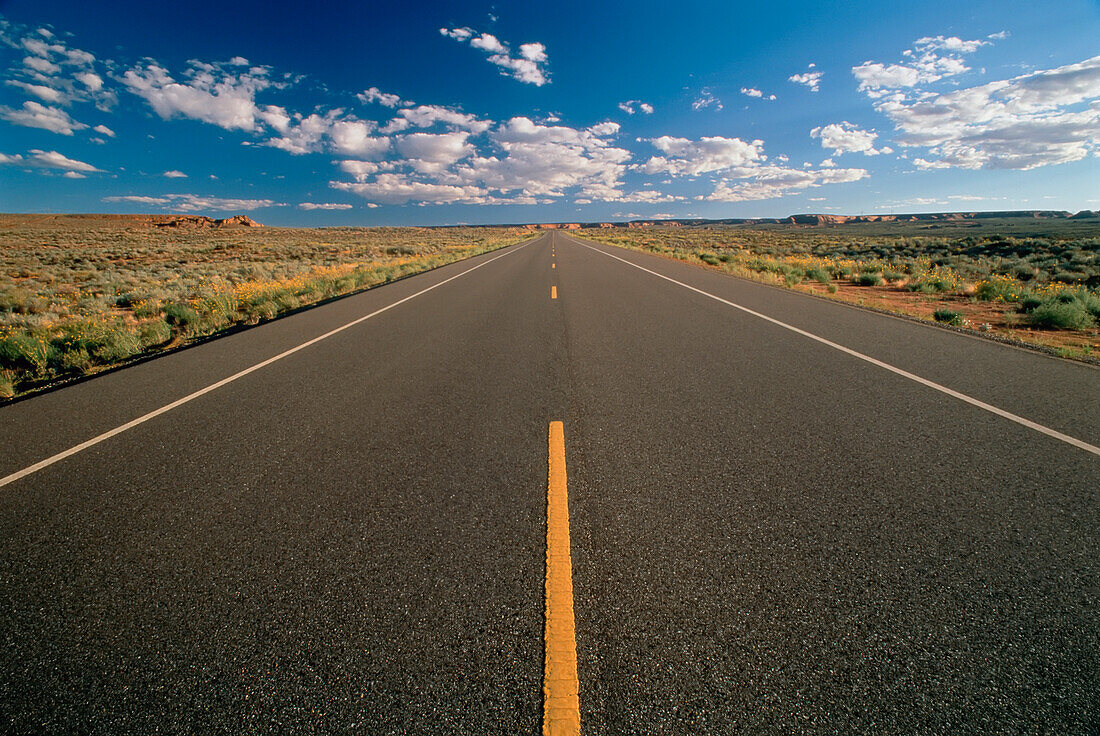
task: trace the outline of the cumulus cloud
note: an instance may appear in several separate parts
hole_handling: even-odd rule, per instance
[[[667,135],[648,141],[664,155],[651,157],[640,169],[645,173],[651,175],[666,172],[676,176],[696,176],[706,173],[729,169],[751,167],[763,160],[763,140],[747,142],[739,138],[704,137],[696,141]]]
[[[102,170],[90,164],[77,160],[69,158],[56,151],[46,151],[38,149],[31,149],[26,157],[20,154],[8,155],[0,154],[0,164],[19,165],[42,169],[48,169],[82,173],[102,173]]]
[[[483,51],[489,54],[488,61],[500,68],[500,73],[525,83],[541,86],[549,82],[546,70],[548,60],[545,45],[536,42],[520,44],[518,56],[513,56],[509,46],[491,34],[477,32],[469,28],[440,28],[440,34]]]
[[[6,33],[0,33],[0,42],[27,54],[19,65],[9,70],[11,77],[6,84],[17,87],[47,103],[65,105],[75,102],[92,102],[102,110],[110,109],[117,99],[113,92],[104,88],[102,77],[95,71],[100,65],[93,54],[67,45],[65,41],[53,35],[44,36],[41,29],[28,30],[24,27],[9,23],[5,27]]]
[[[281,207],[287,204],[268,199],[242,199],[201,196],[192,194],[166,194],[161,196],[129,195],[104,197],[102,201],[113,203],[126,203],[162,207],[180,212],[231,211],[252,210],[273,207]]]
[[[49,61],[48,59],[36,56],[29,56],[24,58],[23,63],[26,68],[46,76],[58,74],[61,70],[60,66]]]
[[[1100,150],[1100,55],[1075,63],[938,94],[923,88],[926,83],[935,81],[935,73],[919,79],[911,86],[888,89],[871,85],[863,89],[874,102],[875,109],[890,119],[896,127],[895,141],[903,146],[927,150],[912,160],[919,168],[965,168],[1028,169],[1080,160]],[[920,41],[924,48],[970,50],[985,42],[968,42],[937,37]]]
[[[828,184],[855,181],[868,175],[864,169],[797,169],[767,163],[761,140],[747,142],[739,138],[707,137],[696,140],[663,136],[649,142],[663,154],[651,158],[638,168],[646,174],[668,173],[674,176],[697,176],[714,173],[720,176],[711,195],[696,197],[704,200],[733,202],[766,199],[782,196],[787,192]]]
[[[470,134],[466,130],[442,134],[414,133],[400,136],[395,143],[396,150],[405,158],[405,162],[421,173],[437,173],[473,154],[476,148],[466,141]]]
[[[240,65],[233,63],[215,64],[192,61],[185,72],[183,81],[176,81],[165,69],[154,62],[148,62],[126,71],[120,79],[129,91],[145,100],[162,119],[181,117],[199,120],[229,130],[255,131],[259,114],[255,99],[256,93],[275,85],[265,67],[252,67],[241,70]]]
[[[116,133],[112,129],[105,125],[100,124],[95,126],[92,130],[95,132],[112,138],[116,136]]]
[[[788,193],[828,184],[844,183],[857,181],[868,176],[865,169],[841,169],[803,170],[780,167],[768,166],[753,170],[751,180],[738,182],[720,181],[712,194],[704,198],[709,201],[736,202],[762,200],[781,197]]]
[[[651,104],[638,100],[626,100],[628,101],[618,103],[618,108],[627,114],[632,115],[639,111],[645,114],[653,114],[654,108]]]
[[[432,105],[422,105],[398,110],[397,124],[392,121],[384,128],[383,132],[397,131],[404,130],[411,126],[426,128],[438,124],[442,124],[456,130],[467,130],[474,134],[481,134],[488,130],[492,125],[491,121],[480,119],[473,115],[460,112],[447,107]]]
[[[487,192],[482,188],[475,186],[458,186],[425,181],[418,181],[403,173],[384,173],[367,182],[332,182],[331,186],[336,189],[355,193],[374,203],[389,204],[403,204],[412,201],[435,204],[460,203],[484,203]]]
[[[188,175],[181,171],[175,170],[170,170],[163,172],[162,176],[166,178],[188,178]]]
[[[575,191],[582,199],[617,200],[629,196],[619,188],[630,152],[612,145],[608,140],[620,130],[618,123],[605,122],[583,129],[537,123],[526,117],[515,117],[493,128],[481,152],[469,139],[478,133],[460,129],[445,133],[413,133],[396,137],[395,148],[404,159],[384,162],[342,161],[341,168],[356,179],[352,182],[333,182],[332,187],[360,195],[372,203],[399,204],[410,202],[438,204],[453,203],[538,203]]]
[[[810,133],[811,137],[820,139],[823,148],[832,150],[835,155],[850,152],[857,152],[875,156],[881,152],[874,148],[874,142],[878,134],[873,131],[865,131],[846,121],[813,128]]]
[[[357,94],[357,99],[364,104],[376,103],[391,108],[412,104],[407,101],[403,101],[399,95],[381,92],[377,87],[372,87]]]
[[[753,88],[742,87],[740,91],[744,95],[751,97],[769,100],[770,101],[777,100],[776,95],[772,94],[765,96],[761,90]]]
[[[319,210],[348,210],[353,208],[354,205],[342,203],[321,203],[303,202],[298,204],[298,207],[306,211]]]
[[[808,65],[808,71],[792,75],[788,79],[789,81],[806,86],[813,92],[818,92],[820,87],[820,82],[824,73],[819,71],[814,71],[816,64],[812,63]]]
[[[344,114],[343,109],[330,110],[324,114],[314,113],[304,117],[299,114],[290,114],[281,107],[268,105],[258,111],[257,118],[281,135],[265,140],[264,144],[297,155],[328,150],[343,156],[377,157],[384,154],[390,148],[390,141],[387,137],[375,135],[377,126],[373,121],[364,121]]]
[[[75,130],[81,130],[89,127],[72,119],[67,112],[55,107],[45,106],[37,102],[28,100],[24,102],[22,109],[16,109],[0,106],[0,118],[17,125],[48,130],[52,132],[68,136],[72,136]]]
[[[692,103],[692,109],[698,111],[709,107],[713,107],[717,110],[722,110],[723,106],[722,102],[707,90],[705,88]]]
[[[65,104],[68,100],[64,93],[60,90],[45,85],[37,84],[33,84],[17,80],[9,80],[5,84],[22,89],[27,93],[35,96],[48,103],[55,104]]]
[[[852,73],[860,83],[859,90],[874,98],[882,97],[897,89],[913,87],[919,84],[926,84],[969,71],[961,56],[970,53],[991,42],[976,40],[963,40],[956,37],[935,36],[918,39],[912,48],[903,52],[905,60],[899,63],[886,64],[868,61],[852,68]]]

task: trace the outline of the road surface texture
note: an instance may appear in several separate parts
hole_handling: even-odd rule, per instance
[[[1100,370],[718,274],[694,266],[551,234],[0,408],[0,586],[0,733],[215,733],[536,734],[543,729],[544,592],[547,536],[547,427],[559,420],[564,428],[581,731],[585,734],[875,733],[888,734],[1095,734],[1100,731],[1100,455]],[[233,376],[237,378],[26,474],[28,468]],[[359,322],[242,375],[242,371],[370,314]]]

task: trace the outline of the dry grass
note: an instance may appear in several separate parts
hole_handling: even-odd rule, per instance
[[[160,350],[237,325],[255,323],[290,310],[518,242],[531,234],[508,228],[248,228],[204,229],[159,228],[148,222],[109,217],[0,215],[0,397],[10,397],[65,377],[95,372],[147,352]]]
[[[696,263],[741,277],[928,320],[958,325],[1057,351],[1067,358],[1095,358],[1100,352],[1100,238],[1095,228],[1083,230],[1079,223],[1070,223],[1065,232],[1004,236],[987,227],[968,230],[954,238],[909,234],[899,225],[892,231],[877,232],[872,228],[849,227],[843,230],[775,226],[764,229],[716,226],[666,227],[586,231],[583,237]],[[956,315],[950,320],[935,318],[936,313]]]

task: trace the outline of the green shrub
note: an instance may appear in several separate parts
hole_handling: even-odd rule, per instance
[[[806,272],[806,277],[824,284],[830,283],[831,277],[829,273],[826,269],[819,267],[815,267]]]
[[[52,357],[56,356],[57,350],[43,335],[27,332],[21,332],[8,335],[0,339],[0,365],[7,369],[20,369],[29,370],[37,374],[44,373]]]
[[[1077,283],[1085,281],[1089,278],[1088,274],[1083,272],[1067,271],[1059,271],[1053,275],[1053,281],[1064,283]]]
[[[0,397],[5,399],[13,397],[15,393],[13,382],[7,371],[0,371]]]
[[[140,341],[143,346],[150,347],[157,346],[168,342],[171,338],[171,328],[165,321],[161,319],[147,321],[141,324],[138,332]]]
[[[99,343],[91,351],[91,356],[101,363],[110,363],[124,360],[140,352],[142,345],[136,333],[123,325],[115,325],[105,331]]]
[[[169,303],[163,307],[163,312],[166,323],[174,327],[184,328],[199,322],[199,316],[198,312],[186,304],[178,303]]]
[[[1056,300],[1048,300],[1033,309],[1027,316],[1029,323],[1035,326],[1052,329],[1081,330],[1088,329],[1096,324],[1096,320],[1084,306],[1081,302],[1075,300],[1067,303]]]
[[[935,321],[952,325],[960,325],[963,321],[962,315],[955,311],[945,308],[941,308],[936,310],[933,314]]]
[[[930,281],[922,279],[918,279],[907,284],[906,289],[912,292],[927,294],[932,294],[937,292],[936,286]]]
[[[1026,295],[1019,302],[1019,311],[1023,313],[1029,313],[1042,304],[1043,300],[1037,296],[1031,295]]]
[[[853,283],[862,286],[876,286],[884,284],[882,274],[875,272],[862,272],[853,278]]]

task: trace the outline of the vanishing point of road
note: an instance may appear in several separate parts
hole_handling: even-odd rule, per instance
[[[993,734],[1097,734],[1100,722],[1100,369],[729,277],[682,263],[549,232],[537,239],[425,273],[0,408],[0,733],[724,734],[754,733]]]

